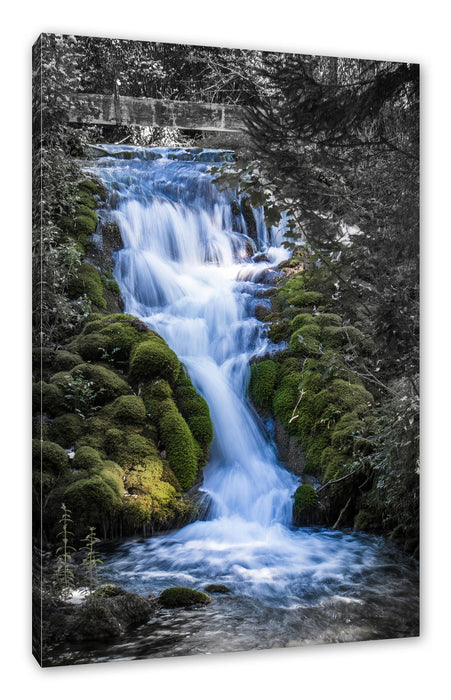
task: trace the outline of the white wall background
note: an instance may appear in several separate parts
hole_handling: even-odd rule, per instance
[[[449,30],[444,1],[346,0],[296,1],[229,0],[221,3],[206,0],[78,1],[71,3],[40,0],[32,3],[7,2],[3,12],[0,152],[2,177],[0,221],[1,251],[1,385],[0,400],[2,437],[0,445],[1,525],[0,580],[2,584],[0,624],[0,658],[2,695],[6,698],[89,700],[96,697],[170,700],[198,698],[231,699],[302,698],[396,698],[445,697],[448,693],[450,552],[447,531],[450,502],[449,338],[447,333],[449,298],[449,211],[450,167]],[[418,640],[402,640],[173,659],[41,670],[31,657],[30,602],[30,520],[29,397],[30,351],[30,142],[31,45],[41,31],[213,45],[420,62],[422,66],[422,204],[423,462],[422,637]]]

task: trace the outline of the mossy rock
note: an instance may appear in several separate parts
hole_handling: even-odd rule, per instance
[[[114,371],[99,364],[90,364],[86,363],[81,365],[77,365],[70,373],[72,377],[81,377],[91,382],[93,389],[96,393],[96,403],[100,405],[105,404],[110,402],[119,396],[124,395],[131,394],[131,390],[127,382]]]
[[[210,584],[206,586],[205,586],[204,590],[208,593],[217,594],[226,594],[231,593],[231,589],[225,585],[221,584]]]
[[[289,304],[290,304],[299,308],[308,307],[314,307],[318,306],[321,302],[323,298],[323,294],[319,292],[311,291],[300,290],[293,293],[289,293],[287,300]]]
[[[289,423],[300,394],[302,375],[300,372],[292,372],[282,378],[279,385],[276,390],[273,400],[273,408],[276,418],[281,421],[285,428],[292,432],[296,432],[296,425]]]
[[[64,494],[64,501],[71,511],[73,519],[79,525],[99,526],[102,522],[104,517],[109,517],[121,505],[121,499],[112,487],[104,480],[100,474],[94,474],[86,478],[82,478],[69,485]]]
[[[288,321],[280,321],[278,322],[272,323],[268,331],[268,337],[273,343],[278,344],[284,341],[289,339],[290,335],[290,326]]]
[[[89,300],[96,306],[101,309],[106,309],[107,303],[104,295],[104,291],[99,271],[92,265],[88,263],[82,263],[77,271],[76,277],[69,283],[69,293],[72,298],[77,298],[86,295]]]
[[[108,418],[124,425],[144,425],[146,418],[146,409],[142,398],[134,395],[125,395],[118,398],[113,402],[102,409],[101,416],[108,416]]]
[[[164,590],[160,595],[157,602],[164,607],[168,608],[189,607],[201,605],[205,605],[211,602],[211,597],[205,593],[190,588],[182,587],[173,587]]]
[[[154,443],[149,439],[140,434],[134,433],[129,433],[108,431],[105,441],[106,448],[109,455],[115,461],[123,468],[129,468],[140,463],[146,458],[158,456],[158,451]]]
[[[82,358],[79,354],[65,350],[57,350],[53,362],[53,371],[56,372],[65,371],[69,371],[75,367],[83,362]]]
[[[346,456],[335,448],[331,446],[327,446],[323,451],[321,455],[321,470],[324,474],[323,479],[324,483],[339,478],[347,464],[348,460]]]
[[[89,193],[89,194],[98,196],[100,200],[104,201],[106,198],[108,193],[105,187],[102,183],[97,180],[88,178],[84,178],[77,183],[77,189],[78,193],[85,192]]]
[[[209,416],[198,416],[191,416],[187,421],[188,426],[194,438],[200,445],[209,446],[213,439],[213,425]]]
[[[87,471],[90,475],[98,473],[104,468],[104,463],[98,451],[91,447],[87,446],[81,446],[76,451],[72,463],[73,468],[82,471]]]
[[[315,475],[320,475],[322,470],[322,456],[324,449],[330,445],[330,431],[326,429],[316,435],[311,439],[311,443],[307,450],[306,449],[305,473]]]
[[[289,343],[292,351],[297,354],[303,354],[318,353],[320,349],[320,345],[319,338],[321,331],[318,325],[314,323],[309,324],[305,324],[292,333]]]
[[[303,511],[315,507],[318,501],[315,489],[311,484],[302,484],[297,489],[295,493],[293,508],[293,513],[295,517],[300,516]]]
[[[334,427],[331,437],[331,443],[334,448],[345,450],[351,450],[354,442],[354,436],[358,434],[363,428],[363,424],[355,412],[350,412],[341,416],[341,417]]]
[[[133,352],[130,359],[130,375],[132,380],[139,383],[147,383],[159,378],[167,380],[169,384],[174,385],[179,375],[181,366],[177,356],[164,341],[154,337],[138,345]]]
[[[123,502],[121,509],[121,513],[124,524],[130,528],[133,529],[145,526],[151,522],[152,510],[151,502],[145,498],[140,498],[139,496],[135,498],[126,498]]]
[[[92,333],[84,335],[82,334],[72,341],[68,347],[72,350],[74,350],[82,357],[84,361],[90,361],[94,362],[107,359],[114,347],[114,343],[107,335],[99,333]]]
[[[342,317],[337,314],[325,312],[317,314],[314,318],[315,322],[319,324],[322,328],[325,327],[338,327],[342,326]]]
[[[32,444],[32,448],[33,468],[37,470],[41,470],[57,475],[61,475],[68,471],[69,465],[69,459],[67,453],[60,445],[50,441],[33,439]]]
[[[166,451],[167,459],[183,490],[187,490],[194,485],[196,478],[198,466],[198,447],[185,420],[178,410],[173,401],[166,400],[163,412],[159,422],[159,430],[162,442]]]
[[[62,389],[56,385],[44,382],[35,382],[32,386],[32,402],[33,414],[40,414],[42,408],[42,412],[52,417],[56,416],[65,410],[65,401]]]
[[[290,321],[290,327],[292,331],[296,331],[303,326],[314,323],[317,317],[314,318],[311,313],[302,313],[297,315]]]
[[[251,366],[251,375],[249,383],[249,393],[250,397],[257,407],[265,409],[271,406],[278,375],[278,364],[272,360],[266,360]]]
[[[65,413],[55,418],[55,419],[49,429],[49,434],[53,441],[56,442],[66,448],[74,447],[79,439],[84,434],[84,423],[82,418],[78,414],[72,413]]]

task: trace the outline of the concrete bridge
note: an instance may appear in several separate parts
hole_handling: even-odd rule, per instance
[[[243,110],[240,106],[209,103],[196,103],[181,101],[113,95],[85,94],[80,93],[73,95],[72,104],[69,111],[69,122],[81,124],[116,125],[134,125],[154,127],[170,127],[193,130],[228,132],[239,132],[244,129]]]

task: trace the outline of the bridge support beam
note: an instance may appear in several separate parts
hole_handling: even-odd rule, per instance
[[[238,132],[244,129],[242,110],[239,106],[219,104],[200,103],[109,95],[83,94],[79,93],[73,96],[72,105],[69,112],[69,122],[83,124],[116,125],[134,125],[156,127],[170,127],[182,129],[209,131]]]

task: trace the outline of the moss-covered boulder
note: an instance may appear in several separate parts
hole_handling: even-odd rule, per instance
[[[50,441],[34,439],[32,442],[32,450],[33,468],[37,470],[41,470],[57,475],[61,475],[68,471],[69,463],[68,455],[60,445]]]
[[[210,584],[206,586],[205,586],[204,590],[208,593],[217,594],[226,594],[231,593],[231,589],[225,585],[221,584]]]
[[[98,451],[92,447],[86,446],[81,446],[76,450],[75,455],[72,461],[72,467],[77,470],[88,472],[90,474],[95,474],[100,472],[103,468],[103,461]]]
[[[198,446],[185,420],[178,410],[174,402],[166,399],[159,422],[159,430],[169,464],[177,478],[183,490],[188,490],[195,483],[198,467]]]
[[[146,419],[146,409],[142,398],[134,395],[125,395],[119,397],[102,409],[100,416],[108,416],[108,418],[122,425],[132,425],[143,426]]]
[[[179,375],[181,366],[177,356],[161,338],[154,337],[138,345],[133,352],[130,359],[130,376],[133,381],[139,383],[146,383],[158,378],[167,380],[169,384],[174,385]]]
[[[277,381],[278,373],[278,364],[272,360],[265,360],[251,366],[251,374],[249,384],[249,395],[256,406],[263,409],[268,409],[271,405],[275,386]]]
[[[82,263],[79,268],[75,277],[70,282],[69,293],[73,299],[85,296],[96,306],[101,309],[106,309],[107,306],[103,291],[103,287],[100,274],[94,266],[88,263]]]
[[[182,587],[173,587],[164,590],[160,595],[157,602],[162,606],[167,608],[188,607],[201,605],[205,605],[211,602],[211,597],[205,593],[190,588]]]
[[[65,448],[74,447],[84,432],[84,421],[80,415],[73,413],[65,413],[55,418],[49,429],[49,435],[53,441]]]
[[[318,504],[318,501],[315,489],[311,484],[303,484],[296,489],[293,506],[293,514],[294,522],[298,524],[312,524],[315,518],[315,510]]]

